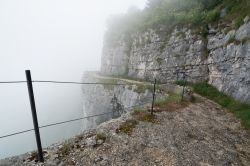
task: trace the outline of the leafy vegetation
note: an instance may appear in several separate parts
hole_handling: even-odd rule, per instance
[[[236,28],[237,27],[242,24],[245,16],[250,15],[250,0],[148,0],[146,8],[143,10],[132,8],[128,10],[127,14],[117,15],[111,17],[108,21],[108,30],[106,38],[110,42],[115,41],[119,38],[123,38],[125,41],[129,41],[131,37],[130,34],[134,32],[140,32],[145,30],[149,28],[155,28],[164,27],[165,29],[170,31],[174,26],[179,25],[185,25],[194,26],[198,29],[200,29],[200,33],[205,36],[207,29],[208,23],[212,23],[220,20],[220,11],[225,8],[226,14],[223,20],[227,22],[231,22],[234,20]]]
[[[214,87],[208,84],[209,83],[202,82],[204,83],[188,83],[189,87],[190,85],[196,93],[206,97],[216,102],[225,108],[229,109],[232,112],[239,118],[241,119],[242,123],[246,128],[250,130],[250,105],[245,103],[242,103],[233,99],[234,98],[230,97],[219,91]]]

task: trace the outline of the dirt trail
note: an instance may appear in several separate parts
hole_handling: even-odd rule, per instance
[[[94,164],[90,156],[102,156],[100,162],[95,163],[97,165],[101,165],[107,163],[107,165],[164,165],[162,166],[171,165],[189,166],[200,165],[216,165],[220,166],[225,165],[250,165],[250,144],[249,135],[241,126],[239,120],[226,110],[223,110],[219,105],[207,100],[203,100],[202,102],[191,104],[187,107],[181,110],[173,112],[163,112],[156,114],[161,124],[155,124],[143,122],[140,122],[133,132],[131,136],[121,135],[114,134],[117,127],[116,122],[110,123],[104,127],[106,132],[110,133],[109,138],[104,145],[99,147],[93,151],[92,149],[88,151],[88,157],[79,161],[90,165]]]
[[[102,76],[104,75],[95,74],[94,78],[95,76],[95,78],[106,79],[111,79],[119,81],[122,81],[133,84],[151,84],[153,83],[140,81],[135,80],[122,78],[116,77]]]
[[[238,119],[231,113],[223,109],[217,104],[211,101],[201,98],[203,100],[189,105],[183,109],[171,112],[162,112],[156,113],[159,123],[141,122],[136,126],[130,136],[122,133],[115,133],[121,123],[129,119],[133,118],[129,113],[120,118],[104,123],[95,130],[87,132],[84,134],[68,141],[69,148],[65,153],[65,145],[54,146],[47,150],[46,161],[45,165],[70,165],[101,166],[101,165],[112,166],[194,166],[198,165],[203,166],[216,165],[214,166],[243,165],[250,166],[250,136],[248,132],[242,128]],[[26,165],[32,165],[32,162],[25,162]],[[105,135],[103,142],[99,137]],[[63,147],[65,154],[62,154]]]

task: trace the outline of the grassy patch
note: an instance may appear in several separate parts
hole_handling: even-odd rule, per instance
[[[195,92],[212,100],[216,102],[225,108],[229,109],[232,112],[239,118],[240,118],[243,125],[244,127],[245,125],[246,129],[250,130],[250,105],[245,103],[242,103],[233,99],[233,98],[228,96],[221,92],[220,92],[214,87],[206,83],[194,83],[196,84],[189,83],[190,86],[193,87],[194,92]]]
[[[215,24],[219,21],[231,24],[233,20],[236,29],[243,24],[243,19],[248,15],[250,16],[250,0],[150,0],[147,4],[144,10],[132,10],[128,11],[128,13],[111,17],[108,21],[108,30],[106,36],[107,43],[114,43],[119,44],[115,41],[119,41],[125,35],[128,39],[125,40],[128,44],[132,42],[131,35],[137,32],[143,32],[149,29],[159,29],[163,27],[167,31],[171,32],[172,29],[177,26],[188,26],[193,28],[197,28],[202,27],[209,24]],[[226,9],[225,15],[221,19],[220,14],[222,9]],[[159,50],[163,51],[165,47],[164,44]],[[147,41],[143,43],[148,43],[152,41]],[[142,47],[138,42],[138,47]]]
[[[155,102],[155,106],[159,107],[164,106],[165,106],[170,103],[180,103],[181,101],[181,94],[173,93],[168,94],[170,95],[157,99]]]
[[[158,122],[155,115],[153,115],[150,113],[146,111],[148,110],[144,109],[135,109],[133,113],[132,114],[137,120],[147,122],[156,123]]]
[[[208,23],[217,21],[220,17],[220,13],[217,9],[213,9],[215,10],[208,11],[206,17],[206,19]]]
[[[157,99],[155,103],[155,108],[159,110],[160,111],[165,111],[170,112],[175,111],[182,108],[186,107],[189,103],[190,102],[182,101],[181,100],[181,94],[171,93],[170,92],[169,96],[167,96],[163,98]]]
[[[138,119],[137,120],[146,122],[157,123],[157,121],[156,116],[151,114],[152,113],[142,112],[137,114],[134,116]]]
[[[229,40],[227,41],[226,45],[228,45],[232,43],[236,44],[237,45],[241,43],[241,41],[237,40],[235,37],[235,35],[231,35],[233,36],[230,36]]]
[[[146,80],[140,78],[132,77],[125,75],[120,75],[116,76],[112,75],[108,75],[104,77],[109,77],[105,79],[112,79],[112,78],[116,80],[123,79],[131,80],[141,82],[145,82],[146,84]]]
[[[122,123],[119,127],[118,129],[117,127],[116,133],[124,133],[128,135],[131,135],[133,131],[133,130],[136,126],[138,123],[136,120],[126,120],[126,121]]]
[[[145,79],[136,78],[125,76],[114,76],[110,75],[112,76],[106,76],[98,78],[100,82],[106,84],[104,83],[111,84],[118,84],[119,82],[123,82],[125,84],[130,85],[129,88],[131,91],[133,85],[136,85],[136,88],[133,90],[138,93],[143,93],[147,90],[153,91],[153,84],[144,80]],[[114,85],[104,85],[104,88],[107,89],[113,90],[114,89]]]
[[[221,7],[223,8],[227,8],[227,13],[228,13],[224,19],[229,22],[231,22],[233,19],[235,22],[235,27],[237,28],[241,25],[243,24],[243,19],[248,15],[250,15],[250,4],[249,0],[224,0]]]
[[[242,39],[241,42],[243,44],[248,43],[246,42],[250,42],[250,37],[246,37]]]
[[[136,84],[135,92],[139,93],[143,93],[147,90],[148,90],[152,92],[153,92],[153,85],[151,84],[146,83],[144,84]]]

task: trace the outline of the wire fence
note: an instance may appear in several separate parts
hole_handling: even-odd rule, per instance
[[[45,125],[41,126],[39,126],[40,129],[54,126],[63,124],[73,122],[82,120],[90,118],[97,117],[105,115],[111,114],[114,112],[107,112],[99,114],[98,114],[84,117],[80,118],[73,119],[65,121],[58,122]],[[1,136],[0,135],[0,139],[13,136],[26,133],[29,132],[34,131],[34,129],[27,129],[29,130],[25,130],[9,134]],[[145,102],[131,106],[123,108],[125,109],[125,110],[134,108],[142,106],[149,103],[149,101],[147,101]],[[144,98],[144,100],[147,99],[153,98],[151,97],[147,97],[149,98]]]
[[[44,161],[41,149],[41,143],[39,129],[41,129],[59,125],[70,123],[90,118],[98,117],[106,115],[110,115],[115,114],[113,110],[111,111],[98,114],[81,117],[64,121],[57,122],[40,126],[38,125],[37,114],[36,116],[35,103],[33,107],[32,106],[32,99],[34,100],[32,83],[43,83],[62,84],[67,84],[86,85],[107,85],[118,86],[137,85],[139,84],[127,83],[126,84],[122,83],[123,84],[116,83],[94,82],[81,82],[61,81],[57,81],[37,80],[31,80],[31,76],[30,74],[30,79],[27,79],[27,81],[1,81],[0,84],[20,84],[27,83],[29,91],[31,105],[32,113],[33,118],[34,128],[20,131],[0,136],[0,139],[6,138],[26,133],[30,132],[35,131],[37,141],[38,151],[39,156],[38,157],[39,161],[43,162]],[[151,102],[150,99],[152,99],[152,97],[144,97],[143,100],[147,100],[143,102],[139,102],[139,104],[131,105],[133,106],[128,106],[123,108],[125,112],[128,112],[130,108],[131,109],[142,106]],[[32,90],[32,94],[31,95],[30,90]]]
[[[59,84],[92,85],[101,85],[124,86],[129,86],[133,85],[138,86],[138,83],[133,83],[129,82],[123,83],[117,83],[95,82],[77,82],[65,81],[43,80],[32,80],[31,77],[29,70],[28,73],[26,70],[26,74],[27,80],[25,81],[21,80],[17,81],[0,81],[0,84],[20,84],[27,83],[29,92],[31,106],[32,114],[33,118],[34,128],[16,132],[9,134],[1,136],[0,135],[0,139],[11,137],[16,135],[23,134],[28,132],[35,131],[37,141],[38,151],[38,157],[39,161],[43,162],[42,150],[41,146],[40,139],[39,129],[46,128],[58,125],[69,123],[86,119],[91,118],[112,114],[115,112],[111,111],[93,115],[82,117],[77,118],[59,122],[57,122],[41,126],[38,125],[38,122],[36,113],[34,97],[32,83],[44,83]],[[160,85],[175,84],[179,77],[179,74],[182,74],[182,80],[186,81],[187,78],[191,78],[191,76],[187,74],[189,72],[183,71],[180,72],[180,68],[209,65],[223,63],[223,62],[227,62],[232,60],[236,61],[242,59],[244,59],[244,57],[235,58],[233,57],[234,58],[229,58],[222,61],[208,63],[194,64],[186,64],[182,66],[170,66],[162,68],[152,69],[148,69],[145,71],[157,71],[161,73],[168,72],[173,72],[168,69],[174,69],[174,70],[177,75],[177,80],[173,80],[161,82],[157,83],[157,85]],[[155,86],[156,86],[156,79],[155,82],[149,82],[147,83],[154,86],[154,90],[151,97],[145,98],[144,96],[144,102],[139,102],[138,104],[130,106],[124,107],[125,112],[129,111],[129,109],[133,109],[134,108],[144,106],[147,104],[152,104],[151,114],[152,112],[153,114],[153,109],[156,92]],[[199,75],[197,76],[192,76],[192,78],[198,78],[203,77],[205,76]],[[184,92],[185,84],[183,87],[183,94]],[[139,69],[133,69],[136,70],[141,70]]]

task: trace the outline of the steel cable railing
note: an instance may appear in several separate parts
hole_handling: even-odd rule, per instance
[[[239,60],[242,59],[247,59],[243,57],[234,58],[236,57],[230,57],[232,58],[225,59],[221,61],[215,62],[211,62],[196,64],[186,64],[179,66],[178,65],[174,66],[168,66],[163,68],[151,69],[146,69],[146,71],[157,71],[161,74],[166,74],[166,72],[172,72],[175,70],[177,75],[177,81],[183,81],[187,82],[187,78],[200,78],[205,76],[191,76],[186,74],[191,72],[185,71],[187,66],[188,67],[200,66],[209,65],[223,63],[225,62],[234,60],[234,62]],[[46,83],[61,84],[65,84],[86,85],[103,85],[122,86],[133,85],[137,86],[141,84],[132,82],[130,83],[125,82],[127,81],[120,80],[127,83],[117,83],[95,82],[83,82],[65,81],[43,80],[31,80],[30,71],[26,71],[26,75],[27,81],[0,81],[0,84],[14,84],[27,83],[28,87],[29,90],[32,89],[32,83]],[[0,135],[0,139],[9,137],[29,132],[34,131],[36,131],[40,129],[58,125],[69,123],[76,121],[82,120],[84,119],[96,117],[110,114],[115,112],[111,112],[101,113],[99,114],[87,116],[60,122],[48,124],[47,125],[39,126],[38,125],[32,129],[25,130],[5,135],[1,136]],[[166,81],[157,83],[147,82],[147,85],[158,85],[156,86],[171,84],[176,84],[176,81],[171,81]],[[143,106],[145,106],[145,104],[151,104],[150,101],[145,101],[135,105],[122,108],[125,110]],[[152,102],[152,107],[154,102],[154,98],[150,97],[148,98],[144,98],[141,100],[153,99]],[[182,79],[178,80],[179,76],[179,74],[182,74]],[[27,73],[30,78],[28,80]],[[183,92],[184,94],[184,89],[185,87],[184,85]],[[153,93],[155,94],[155,88]],[[43,161],[42,159],[40,160],[39,158],[39,161]],[[134,69],[137,70],[141,70],[139,69]],[[174,70],[170,71],[170,69]],[[30,97],[32,98],[32,94]],[[40,151],[40,155],[42,154]],[[31,110],[34,111],[36,110]]]
[[[23,83],[27,83],[27,81],[0,81],[0,84],[14,84]]]
[[[98,114],[84,117],[80,118],[73,119],[65,121],[58,122],[56,123],[52,123],[47,125],[39,126],[39,128],[45,128],[49,127],[63,124],[72,122],[81,120],[90,118],[97,117],[109,114],[111,114],[114,112],[107,112],[99,114]],[[34,129],[28,129],[30,130],[26,130],[13,133],[1,136],[0,135],[0,139],[13,136],[25,133],[32,131],[34,131]],[[148,101],[135,105],[128,107],[123,108],[125,109],[129,109],[142,106],[150,102]],[[146,99],[150,99],[148,98],[144,98],[144,100]]]

